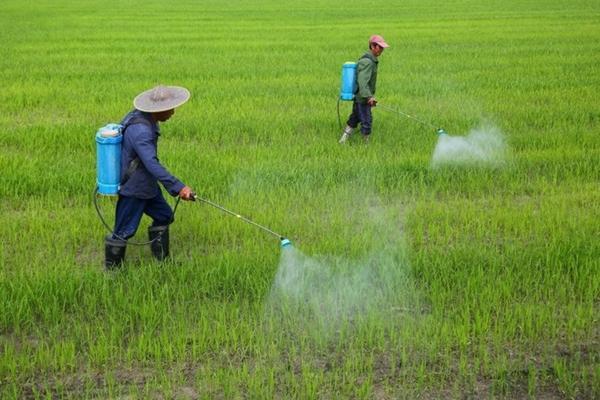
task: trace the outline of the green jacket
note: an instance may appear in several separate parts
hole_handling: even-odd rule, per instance
[[[356,83],[356,91],[355,95],[356,101],[363,104],[367,102],[368,98],[375,96],[377,76],[378,60],[370,51],[364,54],[357,62]]]

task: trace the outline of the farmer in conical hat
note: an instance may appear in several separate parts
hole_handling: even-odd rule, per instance
[[[150,216],[153,221],[148,231],[153,256],[159,260],[165,259],[169,254],[169,226],[173,221],[173,211],[163,196],[158,183],[159,181],[171,196],[178,196],[184,200],[193,200],[193,190],[171,174],[160,162],[157,156],[157,144],[160,134],[159,123],[165,122],[173,116],[176,107],[183,105],[190,97],[189,91],[183,87],[161,85],[140,94],[132,101],[135,109],[128,113],[121,123],[124,127],[121,154],[121,182],[117,204],[114,231],[105,239],[105,267],[110,270],[122,265],[128,239],[136,233],[143,214]]]
[[[382,53],[389,46],[381,35],[374,35],[369,38],[369,51],[364,54],[357,62],[356,75],[356,88],[352,112],[348,119],[341,137],[338,143],[344,143],[348,140],[360,122],[361,126],[361,132],[366,142],[371,135],[372,117],[371,108],[376,106],[377,102],[375,96],[377,78],[378,58]]]

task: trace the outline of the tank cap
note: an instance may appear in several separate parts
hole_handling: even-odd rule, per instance
[[[123,126],[122,125],[113,123],[110,123],[100,128],[97,133],[97,136],[104,138],[115,138],[121,135],[122,133]]]
[[[110,129],[105,129],[100,132],[100,136],[103,137],[107,138],[119,136],[119,134],[120,134],[118,130]]]

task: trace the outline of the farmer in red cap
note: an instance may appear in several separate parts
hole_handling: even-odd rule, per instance
[[[369,40],[369,50],[357,61],[356,86],[352,112],[348,119],[347,124],[338,143],[344,143],[348,140],[360,122],[361,126],[361,132],[365,140],[368,141],[371,131],[372,123],[372,117],[371,108],[376,106],[377,101],[375,97],[378,63],[378,58],[382,53],[389,46],[381,35],[372,35]]]

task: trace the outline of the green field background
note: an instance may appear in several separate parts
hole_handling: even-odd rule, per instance
[[[2,1],[0,11],[0,398],[376,398],[565,398],[600,398],[600,3],[596,1],[251,1],[218,1]],[[180,203],[171,232],[172,260],[158,265],[146,247],[128,246],[126,268],[114,274],[103,271],[103,228],[91,203],[95,180],[95,131],[104,124],[121,120],[137,94],[160,83],[187,87],[193,96],[161,129],[160,158],[170,171],[201,195],[290,237],[295,247],[286,255],[275,238],[201,203]],[[356,60],[367,48],[367,38],[376,32],[392,46],[380,56],[377,96],[380,103],[442,126],[454,137],[488,126],[500,132],[507,148],[500,165],[470,164],[432,168],[432,155],[438,139],[433,130],[376,107],[372,138],[367,146],[358,137],[341,147],[336,109],[342,63]],[[277,287],[282,271],[298,271],[298,286]],[[101,210],[112,221],[114,199],[100,198]],[[148,220],[144,220],[134,240],[144,240]],[[351,106],[341,103],[342,120]]]

